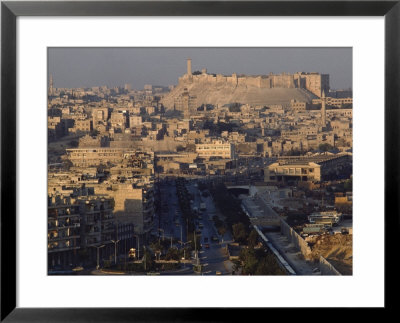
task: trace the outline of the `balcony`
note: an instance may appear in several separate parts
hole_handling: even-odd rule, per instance
[[[79,217],[80,215],[80,214],[76,212],[70,213],[72,212],[54,212],[54,210],[50,210],[49,208],[48,213],[48,218],[55,219],[62,219],[72,217]]]
[[[57,247],[49,249],[48,248],[48,253],[62,252],[65,251],[76,250],[80,249],[80,246],[77,246],[73,247]]]
[[[103,217],[102,217],[101,221],[104,222],[114,221],[115,220],[114,216],[105,216]]]
[[[48,230],[58,230],[69,229],[78,228],[80,227],[80,223],[78,222],[79,223],[62,224],[54,225],[56,224],[50,225],[48,225]]]
[[[65,240],[76,239],[80,239],[80,235],[72,235],[70,236],[66,236],[62,237],[60,236],[49,238],[48,239],[48,243],[55,242],[57,242]]]
[[[90,210],[85,210],[85,213],[88,214],[94,214],[102,212],[100,211],[102,210],[94,209],[88,209]]]
[[[99,231],[91,231],[86,233],[85,234],[89,236],[99,235],[101,232]]]

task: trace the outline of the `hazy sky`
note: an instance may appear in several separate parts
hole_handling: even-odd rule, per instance
[[[49,74],[53,74],[54,87],[67,87],[71,88],[99,86],[122,86],[126,83],[131,83],[133,88],[142,89],[144,84],[165,85],[177,84],[178,77],[186,73],[186,58],[192,58],[192,71],[200,70],[205,67],[209,73],[229,75],[233,73],[241,74],[256,75],[272,73],[316,72],[324,74],[330,74],[330,86],[334,89],[344,89],[352,87],[352,48],[203,48],[187,48],[177,47],[175,48],[50,48],[48,52]]]

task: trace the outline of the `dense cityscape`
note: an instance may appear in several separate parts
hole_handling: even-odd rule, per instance
[[[330,75],[313,71],[262,75],[214,74],[204,69],[192,70],[192,59],[186,59],[186,71],[174,85],[147,84],[141,89],[133,89],[130,83],[115,87],[95,86],[88,88],[58,88],[49,70],[48,107],[48,274],[61,275],[352,275],[352,89],[330,89]]]

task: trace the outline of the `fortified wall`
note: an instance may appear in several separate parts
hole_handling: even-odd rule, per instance
[[[328,94],[329,90],[329,74],[309,73],[300,72],[293,74],[288,74],[284,73],[280,74],[259,75],[255,76],[239,75],[234,73],[230,76],[226,76],[221,74],[208,74],[206,69],[203,69],[200,74],[192,74],[191,69],[191,60],[188,60],[188,72],[179,78],[179,85],[187,85],[195,83],[202,83],[205,85],[230,85],[233,87],[242,86],[247,87],[264,88],[268,89],[273,88],[302,88],[309,91],[318,97],[321,97],[323,91]]]

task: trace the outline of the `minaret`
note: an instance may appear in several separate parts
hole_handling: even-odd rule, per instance
[[[189,103],[190,98],[189,93],[185,87],[185,91],[182,96],[183,104],[183,115],[185,120],[188,120],[190,116]]]
[[[49,96],[53,96],[53,78],[51,74],[50,73],[49,86]]]
[[[321,121],[322,127],[326,127],[326,102],[325,93],[323,90],[321,98]]]
[[[191,76],[192,74],[191,63],[191,59],[189,59],[191,58],[187,59],[187,75]]]

